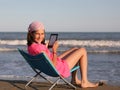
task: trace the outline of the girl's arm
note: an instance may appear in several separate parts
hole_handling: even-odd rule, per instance
[[[54,66],[56,66],[57,58],[57,51],[58,47],[58,43],[57,40],[54,44],[52,49],[53,53],[53,59],[52,59]]]
[[[55,52],[53,52],[53,57],[52,61],[54,66],[56,66],[57,58],[57,53]]]

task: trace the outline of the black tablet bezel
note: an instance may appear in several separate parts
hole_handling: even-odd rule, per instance
[[[52,48],[55,42],[55,40],[56,42],[58,38],[58,34],[51,34],[49,39],[48,48]],[[54,35],[55,37],[54,41],[52,41],[52,38]],[[53,43],[51,45],[51,40]]]

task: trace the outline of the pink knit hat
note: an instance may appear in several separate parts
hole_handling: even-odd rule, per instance
[[[35,21],[33,22],[29,25],[28,30],[29,32],[36,31],[41,29],[44,30],[45,29],[44,26],[41,22]]]

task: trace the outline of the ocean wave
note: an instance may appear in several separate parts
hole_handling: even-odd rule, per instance
[[[61,40],[58,42],[62,45],[67,45],[78,46],[82,46],[95,47],[120,47],[120,41],[114,41],[110,40],[112,41],[108,40]]]
[[[0,48],[0,52],[9,51],[17,51],[17,49],[15,48]]]
[[[59,40],[59,44],[61,45],[76,46],[81,46],[96,47],[120,47],[120,39],[119,41],[107,40]],[[25,40],[0,40],[0,45],[26,45],[27,43],[27,41]],[[46,40],[47,42],[49,41],[47,40]]]
[[[0,75],[0,80],[21,80],[28,81],[32,79],[34,77],[30,75],[28,76],[24,75],[20,76],[21,75],[16,75],[12,74],[14,75]],[[40,77],[38,78],[37,78],[33,81],[39,82],[39,81],[43,82],[44,80],[44,79]],[[44,74],[44,76],[48,79],[55,80],[55,78],[48,76]]]
[[[113,54],[117,53],[120,53],[120,50],[88,50],[88,53],[115,53]]]
[[[0,44],[3,45],[26,45],[27,41],[25,40],[0,40]]]
[[[102,50],[98,50],[94,49],[96,50],[87,50],[88,53],[120,53],[120,50],[108,50],[104,49]],[[15,52],[19,50],[16,48],[0,48],[0,52],[14,52],[15,50]],[[58,50],[59,53],[60,51],[60,53],[65,51],[63,50]],[[25,50],[26,52],[26,49],[22,49]]]
[[[0,79],[3,80],[27,80],[32,79],[32,76],[23,76],[11,75],[0,75]]]

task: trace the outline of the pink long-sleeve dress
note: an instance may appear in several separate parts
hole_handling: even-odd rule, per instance
[[[29,47],[28,45],[28,50],[29,54],[34,55],[40,54],[41,52],[45,52],[50,59],[51,60],[53,60],[53,53],[49,52],[51,51],[46,47],[46,45],[35,43],[31,44]],[[56,66],[55,66],[58,71],[59,72],[61,76],[66,77],[70,76],[70,70],[68,65],[66,61],[61,59],[62,58],[57,58]]]

